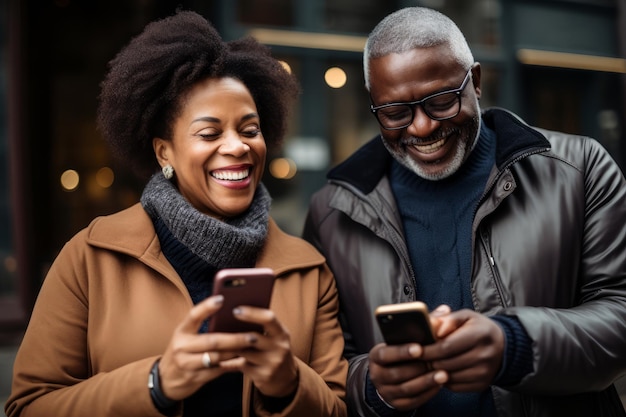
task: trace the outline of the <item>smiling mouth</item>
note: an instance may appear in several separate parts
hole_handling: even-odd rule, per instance
[[[429,144],[424,145],[417,143],[413,145],[414,148],[421,153],[428,154],[434,153],[440,149],[445,145],[447,138],[444,138]]]
[[[222,171],[218,170],[211,172],[211,176],[219,180],[232,181],[240,181],[246,179],[249,175],[251,169],[247,168],[242,170],[236,171]]]

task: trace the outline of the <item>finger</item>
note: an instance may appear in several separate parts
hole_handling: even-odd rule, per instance
[[[399,384],[377,384],[373,381],[379,393],[385,401],[400,410],[414,409],[422,405],[436,394],[439,390],[448,380],[448,376],[446,372],[442,371],[433,371]]]
[[[437,317],[439,323],[437,327],[436,336],[439,338],[443,338],[449,335],[462,326],[470,318],[465,314],[464,309],[456,312],[445,315],[441,315]]]
[[[437,317],[444,316],[451,313],[451,307],[445,304],[442,304],[432,311],[430,312],[430,316]]]
[[[449,378],[447,384],[459,386],[468,385],[481,386],[485,386],[489,385],[494,375],[487,366],[479,366],[477,367],[465,368],[458,371],[448,371]]]
[[[191,353],[202,354],[206,351],[232,355],[238,352],[255,346],[261,336],[254,331],[249,333],[212,333],[200,334],[187,338],[186,351]]]
[[[443,304],[439,306],[429,314],[431,325],[435,338],[440,338],[445,335],[439,335],[440,331],[440,327],[442,322],[441,318],[451,313],[451,308],[447,305]]]
[[[494,345],[473,343],[467,350],[451,354],[448,358],[431,361],[434,368],[447,370],[452,372],[481,365],[481,364],[494,366],[501,363],[501,356],[499,351]]]
[[[419,360],[401,362],[387,366],[380,366],[373,362],[370,362],[369,370],[370,378],[376,385],[399,385],[423,376],[431,372],[431,370],[426,362]]]
[[[418,395],[409,397],[402,397],[391,400],[384,400],[395,408],[400,411],[406,411],[413,410],[420,407],[434,397],[440,390],[442,386],[436,385]]]
[[[246,358],[239,356],[235,356],[235,357],[228,359],[220,361],[218,366],[228,372],[235,371],[240,371],[245,366],[246,362]]]
[[[455,334],[429,345],[424,346],[421,358],[434,364],[436,363],[442,366],[443,361],[465,354],[478,346],[478,342],[470,333],[469,337],[454,337],[458,335],[455,332]]]
[[[220,361],[230,359],[234,355],[222,354],[215,352],[210,352],[197,353],[182,353],[176,356],[175,361],[177,368],[191,375],[194,373],[207,369],[212,369],[218,367]],[[209,356],[205,357],[207,353]]]
[[[389,345],[382,343],[377,345],[370,351],[369,358],[372,361],[381,366],[385,366],[400,362],[410,361],[421,358],[423,351],[423,346],[414,343],[398,345]]]
[[[223,304],[223,295],[217,295],[209,297],[196,305],[192,308],[179,325],[178,330],[185,333],[197,333],[202,324],[203,321],[215,313]]]
[[[197,366],[196,365],[196,369],[210,368],[221,367],[221,363],[229,363],[227,362],[240,358],[236,353],[232,352],[206,351],[196,356],[200,358],[199,360],[194,357],[194,362]]]
[[[466,339],[465,339],[453,344],[450,340],[445,339],[423,347],[423,353],[421,359],[431,364],[434,369],[444,369],[448,370],[453,369],[458,369],[461,363],[465,361],[465,358],[461,355],[466,355],[474,349],[476,345],[471,343]]]
[[[426,360],[437,361],[463,355],[473,351],[473,359],[475,362],[482,361],[497,361],[501,358],[504,347],[504,337],[502,329],[490,319],[481,315],[477,315],[472,319],[468,320],[464,325],[446,338],[433,345],[425,347],[423,358]]]
[[[264,329],[265,333],[271,335],[278,335],[286,333],[288,332],[286,330],[278,320],[273,311],[267,309],[248,306],[238,306],[233,311],[233,315],[240,320],[261,325]]]

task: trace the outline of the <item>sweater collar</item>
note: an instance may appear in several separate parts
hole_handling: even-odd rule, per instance
[[[263,185],[259,184],[251,206],[239,216],[221,221],[200,212],[189,203],[167,179],[159,172],[153,176],[146,186],[141,198],[141,203],[155,224],[162,224],[165,229],[160,229],[159,239],[169,236],[189,249],[194,255],[217,268],[252,266],[266,239],[271,198]],[[169,256],[173,256],[170,250]]]

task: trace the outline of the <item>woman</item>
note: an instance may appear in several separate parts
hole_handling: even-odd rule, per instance
[[[309,244],[283,233],[269,216],[270,196],[261,182],[268,145],[277,145],[285,134],[287,111],[298,91],[297,83],[263,47],[250,38],[224,43],[208,21],[192,12],[182,12],[151,24],[113,59],[103,85],[97,121],[105,137],[122,159],[142,173],[153,173],[138,204],[118,213],[97,219],[67,243],[55,261],[43,285],[15,363],[12,392],[5,409],[8,416],[250,416],[279,415],[302,416],[345,416],[344,398],[347,363],[342,359],[343,337],[337,320],[338,300],[334,280],[322,257]],[[270,310],[243,306],[234,310],[238,319],[262,325],[264,333],[207,333],[205,324],[220,307],[223,298],[211,295],[213,277],[220,268],[271,267],[276,275]]]

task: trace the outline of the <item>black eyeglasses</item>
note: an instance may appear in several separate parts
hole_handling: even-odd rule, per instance
[[[415,107],[421,105],[424,111],[431,119],[440,121],[450,119],[458,115],[461,108],[461,93],[465,88],[470,79],[471,71],[470,67],[460,87],[456,89],[436,93],[420,100],[411,102],[394,103],[390,103],[378,106],[370,105],[370,110],[376,117],[379,123],[384,129],[391,130],[396,130],[405,128],[413,122],[415,115]]]

